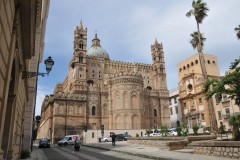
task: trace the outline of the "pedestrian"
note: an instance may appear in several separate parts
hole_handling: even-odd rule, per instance
[[[115,146],[115,141],[116,137],[115,133],[112,133],[111,137],[112,139],[112,145]]]

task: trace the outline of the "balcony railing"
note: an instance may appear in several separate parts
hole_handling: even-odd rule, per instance
[[[227,113],[222,115],[224,119],[229,119],[231,116],[236,115],[240,115],[240,112],[235,112],[233,113]]]

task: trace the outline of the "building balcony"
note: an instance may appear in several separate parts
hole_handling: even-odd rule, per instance
[[[228,119],[232,116],[235,115],[240,115],[240,112],[236,112],[232,113],[227,113],[222,115],[222,116],[224,119]]]

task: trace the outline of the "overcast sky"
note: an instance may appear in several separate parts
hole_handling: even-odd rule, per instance
[[[82,19],[84,28],[88,27],[88,44],[87,48],[91,47],[91,42],[96,31],[101,42],[101,46],[108,52],[111,60],[125,61],[130,62],[139,62],[147,64],[152,64],[150,47],[154,42],[155,38],[160,42],[162,42],[164,51],[167,76],[168,90],[178,87],[178,81],[177,64],[196,53],[197,51],[193,49],[189,43],[191,33],[196,30],[196,23],[193,17],[189,18],[184,15],[191,9],[192,0],[102,0],[51,0],[45,38],[44,60],[51,55],[55,62],[53,68],[48,77],[39,77],[36,110],[36,115],[40,114],[41,106],[44,96],[53,93],[54,88],[57,83],[62,83],[67,75],[69,62],[73,55],[73,32]],[[240,55],[240,42],[236,37],[234,30],[240,23],[240,0],[205,0],[209,9],[208,15],[200,26],[200,29],[207,41],[205,42],[204,53],[211,54],[217,56],[221,74],[222,76],[228,70],[230,63]],[[40,66],[40,71],[45,71],[43,62]]]

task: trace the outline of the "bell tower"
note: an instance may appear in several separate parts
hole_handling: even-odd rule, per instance
[[[82,21],[80,21],[80,25],[76,27],[75,31],[74,32],[74,48],[73,59],[71,60],[69,72],[69,76],[73,77],[72,78],[72,79],[76,79],[80,81],[85,81],[86,79],[86,65],[87,47],[87,28],[84,29],[82,23]]]
[[[163,47],[162,43],[158,43],[157,39],[155,39],[155,41],[153,45],[151,45],[152,58],[153,66],[154,78],[156,89],[167,89],[166,76],[165,65],[164,56]]]

